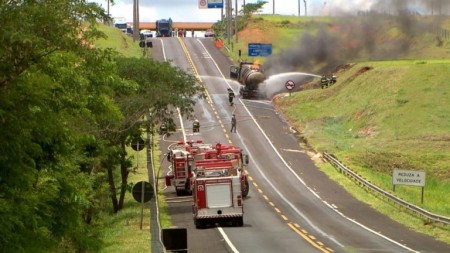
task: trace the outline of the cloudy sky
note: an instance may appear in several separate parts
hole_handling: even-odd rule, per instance
[[[425,3],[432,0],[264,0],[269,3],[264,5],[263,14],[272,14],[275,1],[275,13],[285,15],[298,15],[298,3],[301,2],[301,16],[305,15],[304,3],[306,2],[308,16],[321,15],[332,15],[344,12],[354,12],[360,10],[366,11],[374,8],[380,11],[389,12],[393,10],[392,6],[399,6],[398,5],[411,7],[415,4]],[[140,22],[153,22],[159,19],[166,19],[171,18],[176,22],[215,22],[221,18],[221,9],[199,9],[199,2],[202,0],[139,0],[140,8]],[[110,6],[110,13],[112,17],[124,17],[128,22],[132,22],[133,7],[133,0],[115,0],[115,5]],[[90,2],[95,2],[107,9],[107,0],[87,0]],[[244,0],[237,0],[237,4],[240,9],[244,2]],[[256,3],[258,0],[245,0],[246,3]],[[220,0],[205,0],[209,2],[220,2]],[[236,0],[231,0],[234,7]]]
[[[199,9],[199,0],[139,0],[140,6],[140,20],[143,22],[150,22],[164,18],[171,18],[176,22],[215,22],[220,19],[221,13],[221,9]],[[333,6],[359,6],[362,9],[368,9],[374,0],[306,0],[308,12],[308,15],[322,15],[328,13]],[[265,0],[268,2],[265,7],[262,13],[273,14],[273,1],[275,1],[275,13],[286,15],[298,15],[298,4],[299,0]],[[115,0],[115,5],[110,7],[110,14],[114,17],[123,17],[128,21],[132,22],[132,6],[133,0]],[[95,2],[106,8],[108,0],[89,0],[89,2]],[[304,4],[304,0],[300,0],[301,4],[301,16],[305,15]],[[239,8],[243,5],[244,0],[237,0]],[[258,0],[245,0],[246,3],[256,3]],[[236,0],[232,0],[233,7]]]

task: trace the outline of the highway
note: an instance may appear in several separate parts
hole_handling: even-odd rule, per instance
[[[195,114],[201,125],[200,133],[192,133],[192,121],[182,117],[177,121],[178,131],[170,136],[161,136],[161,148],[164,153],[170,144],[183,139],[181,127],[185,127],[186,138],[190,140],[202,140],[206,143],[231,143],[243,149],[251,157],[248,171],[250,178],[250,194],[244,201],[244,227],[210,227],[203,229],[196,229],[193,222],[190,196],[177,197],[172,186],[158,191],[165,191],[169,206],[168,210],[176,227],[188,228],[188,242],[189,252],[363,252],[450,252],[450,246],[410,230],[380,214],[351,196],[317,169],[310,155],[300,147],[299,142],[286,121],[274,108],[269,100],[243,100],[236,97],[234,107],[228,104],[227,88],[231,87],[238,94],[239,84],[228,79],[229,68],[233,63],[215,47],[213,40],[206,38],[154,38],[152,58],[162,61],[169,61],[174,65],[197,76],[207,90],[207,99],[198,101],[195,107]],[[230,120],[233,113],[237,116],[237,133],[230,133]],[[163,162],[162,169],[167,172],[168,162]]]

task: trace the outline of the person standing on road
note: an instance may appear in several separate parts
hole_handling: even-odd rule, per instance
[[[236,134],[236,118],[234,113],[231,119],[231,128],[230,132],[233,132],[233,129]]]

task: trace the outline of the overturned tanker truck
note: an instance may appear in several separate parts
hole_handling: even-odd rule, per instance
[[[259,86],[265,79],[265,75],[262,70],[260,64],[241,61],[239,66],[230,66],[230,78],[237,80],[242,86],[239,91],[241,98],[258,98],[263,96],[259,91]]]

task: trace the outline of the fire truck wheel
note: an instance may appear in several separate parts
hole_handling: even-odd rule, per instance
[[[232,225],[235,226],[242,227],[243,225],[243,217],[237,217],[239,218],[235,218],[232,222]]]
[[[247,197],[249,192],[249,184],[248,180],[245,180],[244,185],[242,187],[242,193],[243,197]]]
[[[194,223],[197,229],[204,228],[205,224],[203,221],[203,220],[194,218]]]
[[[244,217],[240,217],[238,221],[238,226],[242,227],[244,225],[243,218]]]
[[[192,195],[192,191],[189,186],[190,186],[190,180],[188,179],[185,185],[185,188],[184,193],[188,195]]]

